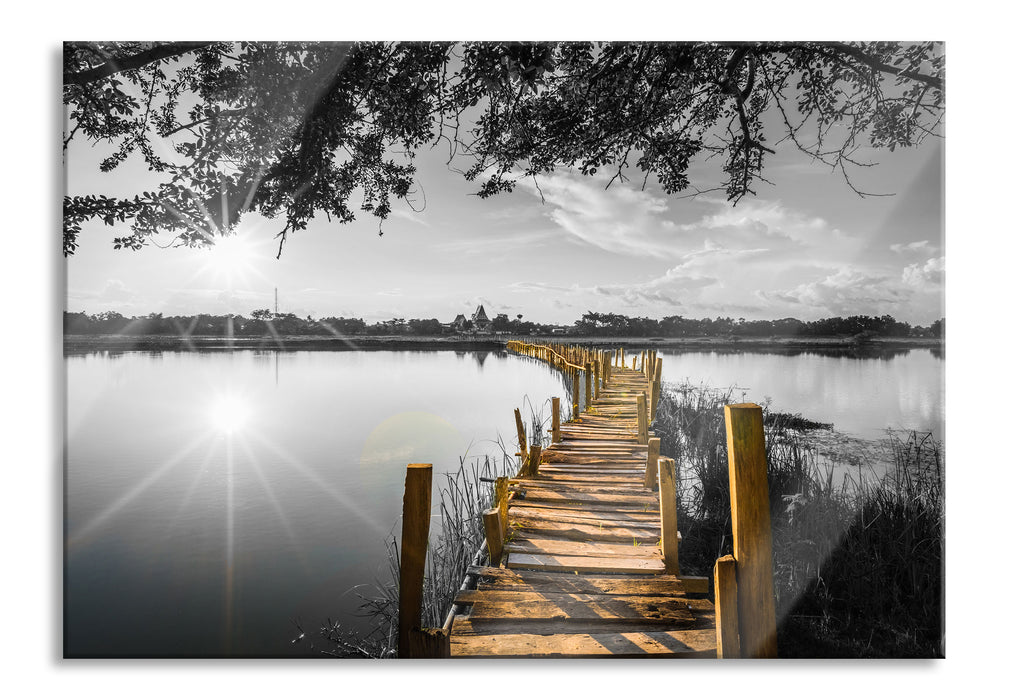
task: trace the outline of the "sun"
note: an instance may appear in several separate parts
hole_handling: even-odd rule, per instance
[[[219,431],[227,435],[231,435],[243,429],[251,416],[251,409],[248,401],[242,397],[232,394],[227,394],[218,397],[209,407],[209,416],[211,424]]]
[[[213,275],[224,282],[230,287],[238,280],[244,280],[249,274],[257,271],[258,265],[263,256],[259,248],[248,235],[240,232],[231,235],[214,237],[212,245],[199,250],[202,271]]]

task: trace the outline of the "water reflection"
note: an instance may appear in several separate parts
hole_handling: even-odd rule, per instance
[[[70,656],[286,655],[304,653],[289,644],[292,618],[310,625],[335,616],[353,626],[357,587],[386,578],[384,538],[398,529],[405,464],[431,461],[440,474],[457,468],[460,455],[501,457],[498,436],[514,448],[514,408],[549,416],[548,397],[565,395],[569,381],[536,361],[499,352],[411,351],[271,351],[103,352],[67,356],[68,422],[65,569],[66,654]],[[663,379],[739,387],[748,399],[772,398],[772,409],[836,424],[836,429],[877,438],[886,426],[933,430],[941,437],[944,421],[942,356],[922,349],[882,356],[821,353],[663,352]]]
[[[67,359],[68,423],[65,570],[66,654],[72,656],[284,655],[305,653],[288,645],[292,618],[313,625],[335,615],[353,627],[357,601],[351,590],[386,577],[385,538],[396,530],[401,509],[404,471],[408,461],[433,462],[438,473],[456,469],[461,455],[502,457],[496,437],[514,432],[513,411],[528,395],[538,402],[563,391],[559,381],[540,367],[525,365],[496,353],[457,361],[452,352],[217,352],[207,353],[166,352],[156,359],[145,353],[69,355]]]

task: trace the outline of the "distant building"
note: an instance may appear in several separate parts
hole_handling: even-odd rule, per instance
[[[471,318],[474,330],[478,332],[489,332],[490,328],[492,322],[487,315],[482,304],[480,304],[474,313]]]
[[[466,317],[462,314],[458,314],[453,322],[447,326],[453,331],[462,333],[465,329]]]

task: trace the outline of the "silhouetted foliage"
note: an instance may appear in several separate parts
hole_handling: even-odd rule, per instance
[[[864,146],[892,149],[916,145],[940,127],[944,113],[944,45],[888,42],[562,43],[72,42],[63,45],[63,100],[68,117],[63,149],[76,137],[109,144],[113,152],[99,164],[104,173],[137,156],[159,180],[151,190],[123,196],[83,192],[64,197],[64,254],[75,252],[82,224],[91,220],[129,229],[115,238],[115,248],[139,249],[158,233],[173,235],[175,245],[203,245],[228,232],[247,210],[284,221],[279,245],[319,214],[339,222],[353,221],[356,207],[385,221],[396,199],[409,201],[414,188],[416,150],[443,140],[481,197],[512,190],[517,180],[565,168],[622,180],[632,168],[655,178],[667,194],[690,189],[689,169],[696,159],[719,159],[724,179],[715,188],[733,202],[752,192],[775,148],[771,133],[848,178],[856,150]]]

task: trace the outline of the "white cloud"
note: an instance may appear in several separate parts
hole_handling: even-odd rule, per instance
[[[913,263],[905,267],[902,274],[902,281],[911,287],[923,289],[942,287],[945,277],[945,257],[931,258],[921,264]]]
[[[797,285],[790,290],[769,292],[760,294],[765,299],[810,309],[814,315],[822,310],[831,315],[851,315],[869,313],[868,309],[875,309],[875,313],[886,312],[893,306],[906,303],[911,295],[911,291],[886,274],[876,274],[850,266],[845,266],[816,282]]]
[[[923,240],[905,244],[892,244],[889,249],[898,254],[913,253],[922,253],[932,255],[938,252],[938,248],[930,244],[928,240]]]

